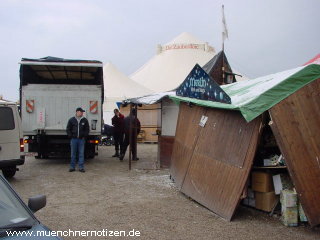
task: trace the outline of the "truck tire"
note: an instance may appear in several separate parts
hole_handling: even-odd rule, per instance
[[[88,159],[92,159],[96,156],[95,155],[94,153],[91,153],[87,154],[85,158]]]
[[[47,159],[50,157],[48,155],[44,154],[42,154],[38,153],[38,156],[35,156],[36,159]]]
[[[8,179],[9,178],[11,178],[15,175],[16,171],[16,166],[8,168],[6,168],[2,169],[2,170],[4,177]]]

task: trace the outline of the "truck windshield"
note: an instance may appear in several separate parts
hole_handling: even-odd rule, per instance
[[[16,227],[34,224],[36,220],[29,213],[24,207],[19,200],[12,191],[7,185],[4,181],[4,180],[0,175],[0,229],[3,229],[12,227]]]
[[[0,107],[0,130],[11,130],[15,128],[14,118],[12,109],[9,107]]]

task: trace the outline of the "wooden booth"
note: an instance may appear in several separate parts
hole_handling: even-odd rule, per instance
[[[172,100],[168,96],[175,96],[177,92],[173,91],[152,94],[151,95],[145,96],[139,98],[129,99],[129,102],[142,105],[139,109],[161,109],[157,112],[158,116],[157,129],[159,134],[157,138],[158,142],[158,161],[161,168],[169,168],[171,163],[171,159],[173,148],[176,131],[177,122],[179,110],[179,103]],[[220,85],[223,85],[235,82],[235,75],[232,71],[231,67],[228,62],[228,60],[223,51],[221,51],[213,57],[210,61],[203,66],[203,70]],[[140,117],[143,113],[142,119],[146,118],[146,119],[150,118],[150,114],[155,114],[148,111],[139,112]],[[184,82],[177,88],[184,88]],[[155,128],[150,129],[154,132]],[[156,120],[156,117],[152,118]]]
[[[310,65],[255,79],[222,86],[220,92],[212,96],[221,95],[220,99],[196,98],[185,89],[177,89],[177,96],[169,96],[175,101],[180,102],[179,114],[170,169],[171,175],[177,187],[185,194],[225,219],[231,220],[239,203],[247,194],[247,188],[255,174],[253,172],[273,174],[273,171],[283,170],[288,172],[309,223],[312,227],[320,224],[320,104],[320,65],[312,64]],[[269,151],[269,147],[265,140],[266,134],[272,135],[275,140],[270,151],[276,152],[284,157],[285,165],[272,167],[263,167],[258,161],[263,151]],[[231,100],[228,104],[228,95]]]

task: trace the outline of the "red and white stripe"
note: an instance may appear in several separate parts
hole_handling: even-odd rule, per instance
[[[98,101],[90,101],[90,113],[95,114],[99,113],[98,112]]]
[[[32,113],[34,110],[34,100],[26,100],[26,110],[28,113]]]

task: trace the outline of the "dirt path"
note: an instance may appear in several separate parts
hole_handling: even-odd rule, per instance
[[[86,173],[74,172],[68,173],[68,160],[37,160],[33,158],[28,158],[25,165],[21,167],[15,178],[10,181],[25,202],[28,197],[41,193],[47,195],[47,206],[35,214],[43,223],[54,230],[86,230],[86,231],[107,229],[112,231],[121,230],[128,232],[133,229],[141,232],[141,237],[126,237],[125,239],[240,239],[277,239],[281,240],[288,239],[320,239],[320,228],[312,230],[308,227],[302,226],[295,228],[288,228],[282,225],[279,219],[270,217],[266,214],[250,209],[242,207],[239,208],[232,222],[225,221],[179,192],[169,180],[169,170],[148,170],[134,169],[129,172],[127,159],[123,162],[111,157],[114,150],[110,147],[101,147],[97,158],[86,163]],[[152,168],[155,164],[157,145],[138,145],[140,161],[132,168]],[[66,237],[63,239],[112,239],[112,237]],[[115,237],[119,240],[124,237]]]

